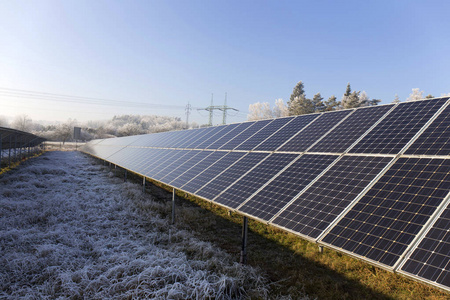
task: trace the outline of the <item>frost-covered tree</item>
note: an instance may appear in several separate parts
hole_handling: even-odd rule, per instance
[[[9,125],[9,123],[6,117],[2,116],[0,116],[0,127],[8,127]]]
[[[342,102],[341,101],[343,108],[347,109],[351,108],[355,108],[360,107],[361,102],[360,104],[359,96],[360,92],[353,91],[349,96],[344,96]]]
[[[132,123],[127,123],[120,127],[117,132],[119,136],[128,136],[137,135],[141,133],[141,128],[138,124]]]
[[[268,102],[257,102],[249,105],[249,109],[248,120],[252,121],[272,118],[272,111]]]
[[[282,98],[275,100],[275,104],[273,108],[273,117],[277,118],[281,117],[285,117],[289,115],[289,111]]]
[[[291,103],[290,101],[289,110],[289,114],[292,115],[298,115],[309,114],[314,112],[314,106],[311,100],[306,98],[304,95],[300,95],[302,96],[296,97]]]
[[[312,100],[312,103],[314,108],[314,112],[321,112],[325,111],[326,107],[324,103],[323,102],[323,98],[320,93],[316,93],[318,94],[315,94]]]
[[[330,97],[324,102],[325,106],[325,111],[333,111],[339,109],[340,105],[340,104],[339,100],[338,102],[336,96],[333,95]]]
[[[362,107],[368,106],[370,105],[370,101],[371,101],[368,96],[366,92],[364,91],[362,91],[359,96],[359,106]]]
[[[395,94],[395,97],[393,101],[391,102],[395,104],[396,104],[401,102],[399,97],[398,94]]]
[[[406,100],[407,101],[414,101],[419,100],[424,98],[423,95],[424,92],[419,89],[420,88],[414,88],[413,87],[412,92]]]
[[[66,122],[61,124],[56,127],[56,132],[55,130],[56,137],[58,140],[63,142],[63,144],[67,141],[71,139],[73,135],[74,127],[75,126],[77,122],[76,120],[68,119]]]
[[[18,116],[17,115],[12,124],[11,123],[12,128],[23,131],[28,132],[31,130],[32,126],[32,119],[27,116],[26,114],[23,114]]]
[[[294,88],[289,100],[288,105],[296,99],[294,98],[297,98],[303,95],[304,96],[305,96],[304,85],[302,81],[299,81]]]

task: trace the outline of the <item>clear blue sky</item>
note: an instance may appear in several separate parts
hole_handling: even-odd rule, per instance
[[[278,98],[288,100],[294,86],[300,80],[304,81],[307,97],[320,92],[325,99],[334,94],[340,99],[348,81],[354,90],[365,90],[370,98],[382,99],[384,104],[391,102],[396,93],[404,101],[415,87],[435,96],[450,92],[450,1],[359,1],[129,1],[22,1],[0,0],[0,114],[11,118],[15,115],[26,114],[34,120],[65,120],[70,117],[82,121],[93,119],[106,119],[119,114],[155,114],[185,117],[184,108],[188,101],[195,107],[209,106],[212,92],[216,104],[221,104],[227,91],[229,105],[242,111],[229,119],[232,123],[245,120],[249,104],[260,101],[273,103]],[[32,93],[24,95],[24,91],[31,91],[85,97],[81,100],[51,96],[52,101]],[[201,123],[207,123],[207,112],[192,111],[191,119]],[[132,102],[132,103],[101,101],[96,98]],[[116,105],[87,105],[86,101]],[[221,121],[220,116],[216,116],[214,124]]]

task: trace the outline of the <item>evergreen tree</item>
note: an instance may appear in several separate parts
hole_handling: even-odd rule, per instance
[[[349,97],[351,93],[351,87],[349,82],[347,85],[346,92],[344,94],[345,97]]]
[[[396,104],[401,102],[399,98],[398,94],[395,94],[395,97],[393,101],[391,102],[395,104]]]
[[[312,100],[312,103],[314,108],[314,112],[321,112],[325,111],[326,107],[324,103],[323,102],[323,98],[320,93],[316,93],[318,94],[315,94]]]
[[[360,104],[359,96],[360,92],[353,91],[347,98],[346,96],[344,100],[343,98],[342,104],[344,109],[360,107],[361,102]]]
[[[434,96],[430,94],[425,97],[426,99],[430,99],[434,98]]]
[[[311,100],[306,98],[304,95],[300,95],[302,96],[296,97],[291,101],[289,103],[289,115],[298,115],[309,114],[314,112],[314,106]]]
[[[301,97],[299,96],[305,95],[304,86],[303,82],[301,81],[299,81],[294,88],[292,93],[290,97],[290,101],[288,102],[293,102],[296,97]],[[289,106],[289,103],[288,104]]]
[[[336,96],[332,95],[333,96],[329,97],[327,101],[325,101],[325,111],[333,111],[338,109],[340,105],[340,103],[339,101],[335,101],[337,100]]]

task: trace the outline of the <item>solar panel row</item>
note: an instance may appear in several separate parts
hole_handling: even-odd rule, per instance
[[[371,107],[219,126],[199,129],[96,141],[87,144],[83,151],[143,175],[256,219],[284,229],[316,242],[363,259],[387,269],[395,270],[449,289],[449,240],[448,209],[441,213],[450,193],[450,109],[448,98],[434,99]],[[421,234],[439,213],[439,218],[422,238]]]

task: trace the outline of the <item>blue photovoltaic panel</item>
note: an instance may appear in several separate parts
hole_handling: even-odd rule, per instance
[[[101,145],[97,145],[94,147],[92,147],[90,154],[98,157],[101,158],[102,158],[107,160],[110,156],[121,150],[127,146],[116,146],[104,145],[106,146]]]
[[[450,190],[450,160],[421,158],[399,158],[377,182],[331,230],[321,241],[391,267],[394,265],[443,200]]]
[[[258,132],[264,127],[271,122],[273,121],[271,120],[261,120],[263,121],[258,121],[254,123],[235,137],[220,147],[219,149],[228,150],[232,150],[245,141],[253,135]]]
[[[450,155],[450,106],[447,106],[441,113],[429,126],[408,149],[405,153],[407,154],[424,155],[442,155],[446,156]]]
[[[450,288],[450,203],[419,244],[406,261],[402,267],[401,270],[415,276],[428,280],[437,284],[445,286],[446,289]]]
[[[238,161],[239,162],[233,165],[195,193],[196,194],[204,198],[212,200],[213,199],[241,176],[248,171],[257,164],[269,154],[265,153],[249,153]]]
[[[170,149],[172,150],[165,149],[163,153],[146,168],[144,172],[147,176],[158,180],[165,176],[172,168],[181,162],[190,157],[200,151],[186,150],[178,150]]]
[[[224,151],[217,151],[213,152],[202,160],[197,163],[191,167],[185,172],[175,179],[170,182],[169,184],[175,187],[179,188],[183,186],[187,182],[220,159],[228,153]],[[183,166],[184,168],[184,163]]]
[[[263,220],[268,221],[276,214],[302,190],[335,160],[339,156],[333,155],[303,155],[248,201],[241,207],[238,210]]]
[[[206,149],[207,146],[214,142],[221,137],[226,134],[236,126],[238,125],[236,124],[232,125],[234,126],[229,125],[225,125],[213,127],[211,128],[213,129],[199,139],[188,145],[187,148],[200,149]]]
[[[278,217],[273,220],[273,223],[277,225],[310,237],[316,239],[341,213],[383,169],[393,159],[388,157],[344,156],[323,175],[296,200],[283,211]]]
[[[136,149],[147,150],[149,151],[149,155],[145,155],[142,161],[135,170],[137,172],[141,174],[146,174],[146,177],[147,176],[153,173],[147,171],[150,171],[156,166],[161,163],[159,162],[168,155],[174,151],[172,151],[164,149],[150,148],[133,148]],[[128,148],[132,149],[131,147]]]
[[[278,148],[288,140],[295,134],[299,132],[314,120],[320,116],[320,114],[311,114],[309,115],[303,115],[295,117],[295,118],[280,130],[275,133],[254,149],[254,150],[259,151],[274,151]]]
[[[325,134],[339,122],[349,114],[353,111],[351,110],[344,110],[342,111],[337,111],[326,113],[324,113],[310,125],[296,135],[278,150],[279,151],[301,152],[305,151],[315,142],[322,136]]]
[[[446,100],[444,99],[436,99],[438,100],[416,101],[401,103],[385,118],[348,152],[355,153],[398,154],[403,148],[425,124],[442,106]]]
[[[201,172],[191,180],[181,187],[183,190],[189,192],[194,193],[201,188],[207,183],[213,179],[234,163],[235,163],[245,155],[248,154],[243,152],[233,152],[229,153]]]
[[[182,145],[193,141],[193,139],[199,132],[199,130],[197,129],[191,129],[189,130],[184,130],[178,131],[179,133],[174,141],[171,141],[169,147],[172,148],[183,148]]]
[[[192,135],[191,139],[187,140],[186,140],[178,145],[179,148],[188,148],[189,145],[193,145],[201,143],[207,135],[208,136],[211,132],[213,132],[216,127],[205,127],[207,128],[203,128],[195,129],[196,133]]]
[[[213,151],[201,151],[197,153],[188,158],[184,157],[180,163],[176,165],[170,170],[168,170],[168,172],[165,176],[160,178],[160,182],[161,181],[168,184],[201,161],[210,155],[214,153]]]
[[[233,139],[248,128],[248,127],[252,126],[255,122],[244,122],[246,123],[242,123],[232,124],[228,126],[232,129],[225,134],[214,142],[206,147],[208,149],[218,149],[223,145]]]
[[[247,174],[243,177],[239,179],[239,181],[232,185],[223,193],[214,199],[214,202],[219,203],[231,208],[236,208],[268,181],[298,156],[295,154],[288,154],[274,153],[259,164]]]
[[[309,150],[309,152],[321,152],[342,153],[347,149],[363,134],[372,126],[385,114],[394,106],[392,105],[384,105],[380,106],[376,106],[358,109],[347,118]]]
[[[278,130],[294,119],[294,117],[285,117],[287,118],[283,118],[275,119],[269,124],[259,131],[254,135],[244,142],[234,149],[237,150],[245,150],[249,151],[251,150],[268,138]]]

